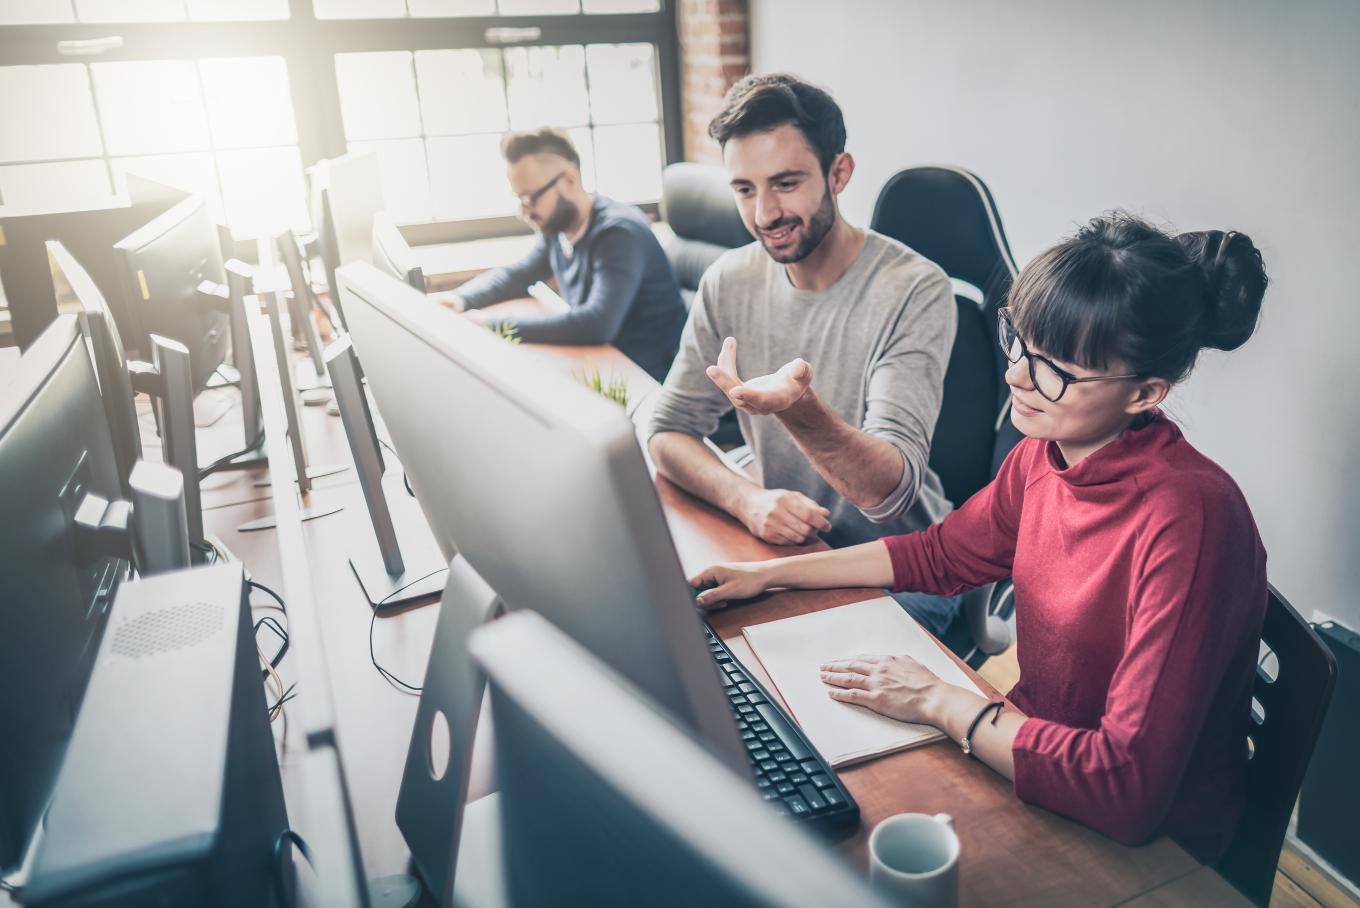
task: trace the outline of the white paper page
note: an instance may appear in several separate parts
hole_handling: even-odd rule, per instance
[[[885,597],[744,628],[743,634],[794,716],[817,749],[834,767],[934,740],[942,734],[930,726],[898,722],[874,713],[862,707],[833,701],[820,677],[820,664],[861,654],[911,655],[946,682],[980,693],[971,680],[896,601]]]
[[[546,284],[542,282],[536,282],[528,287],[528,294],[539,302],[549,314],[559,314],[569,312],[571,307],[562,297]]]

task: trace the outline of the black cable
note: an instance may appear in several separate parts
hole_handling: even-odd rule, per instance
[[[264,440],[264,435],[262,431],[245,448],[222,457],[205,467],[199,469],[199,476],[200,480],[227,466],[236,458],[251,452],[260,446]]]
[[[200,543],[193,542],[189,543],[191,548],[205,555],[206,559],[205,563],[209,565],[217,563],[219,559],[219,553],[215,546],[205,541]]]
[[[221,367],[219,366],[215,369],[213,374],[222,380],[221,384],[213,386],[215,388],[240,386],[239,380],[231,380],[221,371]]]
[[[308,862],[315,868],[310,851],[304,839],[292,829],[286,829],[279,834],[274,844],[272,859],[274,873],[273,877],[277,903],[281,908],[288,904],[286,887],[284,879],[282,862],[283,854],[283,843],[290,840]]]
[[[439,568],[409,582],[396,589],[379,601],[372,609],[369,632],[369,642],[370,658],[374,667],[383,678],[400,692],[419,696],[423,691],[423,687],[414,685],[404,681],[378,663],[374,648],[374,630],[378,610],[406,590],[445,569]]]
[[[409,480],[409,477],[403,468],[403,483],[406,491],[410,497],[414,498],[415,494]],[[380,445],[388,450],[400,461],[400,456],[394,447],[385,440],[380,437],[378,439]]]
[[[284,601],[280,595],[268,587],[252,579],[247,579],[247,583],[249,587],[260,590],[273,598],[282,612],[287,616],[287,610]]]
[[[255,623],[254,628],[258,643],[258,631],[261,626],[265,626],[280,639],[281,644],[275,656],[269,660],[270,667],[276,670],[289,650],[289,637],[286,630],[271,616],[265,616]],[[262,676],[268,677],[268,670],[262,669]]]

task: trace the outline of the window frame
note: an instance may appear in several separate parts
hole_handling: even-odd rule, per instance
[[[0,66],[91,63],[260,56],[282,56],[287,69],[299,151],[305,168],[320,160],[347,153],[334,60],[337,53],[477,49],[570,45],[648,43],[655,48],[660,90],[658,111],[663,139],[663,162],[668,165],[683,159],[683,125],[676,0],[659,0],[659,10],[652,13],[585,13],[527,16],[435,17],[371,19],[317,19],[311,0],[288,0],[288,20],[196,22],[0,25]],[[529,228],[513,216],[457,220],[437,220],[400,225],[409,238],[418,243],[438,243],[530,233]],[[122,46],[87,55],[61,54],[58,42],[94,40],[114,35],[122,37]],[[498,40],[508,30],[537,30],[536,34],[521,33],[521,40]],[[641,207],[655,217],[658,206],[650,203]],[[102,158],[108,163],[113,157],[105,149]]]

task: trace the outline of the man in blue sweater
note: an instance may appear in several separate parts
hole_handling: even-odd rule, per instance
[[[519,263],[486,272],[461,287],[443,302],[490,326],[509,320],[526,343],[581,345],[612,344],[659,381],[664,380],[677,350],[686,315],[675,274],[641,210],[586,191],[582,185],[579,156],[568,137],[558,130],[547,128],[508,135],[501,144],[511,187],[520,202],[520,216],[539,232],[533,248]],[[559,292],[570,308],[564,313],[531,318],[495,319],[474,311],[482,307],[527,295],[529,285],[556,276]]]

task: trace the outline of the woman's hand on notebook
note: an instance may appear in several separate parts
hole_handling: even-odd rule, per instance
[[[858,655],[846,659],[829,662],[820,667],[822,681],[830,687],[828,694],[833,700],[859,705],[898,721],[938,725],[940,718],[940,702],[947,689],[959,690],[947,684],[917,660],[908,655]]]
[[[770,581],[768,563],[760,562],[720,563],[706,568],[688,579],[689,584],[699,591],[695,598],[695,605],[704,610],[726,607],[727,601],[749,599],[769,589]]]

